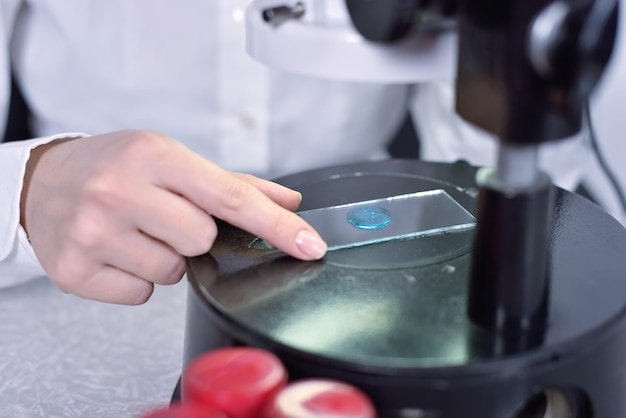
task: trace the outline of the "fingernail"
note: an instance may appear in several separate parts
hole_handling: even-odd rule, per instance
[[[293,190],[297,193],[298,197],[298,201],[297,206],[298,208],[302,202],[302,194],[300,192]]]
[[[325,242],[317,235],[310,231],[306,230],[302,230],[297,233],[296,239],[296,244],[301,251],[313,259],[319,259],[323,257],[326,252],[327,246]]]

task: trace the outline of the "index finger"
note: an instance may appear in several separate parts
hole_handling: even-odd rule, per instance
[[[275,202],[259,189],[239,176],[227,171],[189,151],[185,161],[179,161],[175,158],[170,159],[168,165],[173,164],[177,166],[167,170],[168,175],[162,178],[163,187],[181,195],[210,214],[260,237],[286,253],[302,260],[313,260],[322,258],[326,251],[326,244],[315,230],[298,215]]]

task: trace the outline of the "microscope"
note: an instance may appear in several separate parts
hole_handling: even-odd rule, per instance
[[[465,163],[439,163],[405,160],[359,163],[313,170],[276,179],[304,194],[300,214],[328,240],[330,252],[319,262],[301,262],[288,257],[261,240],[227,224],[220,224],[220,235],[210,253],[188,261],[189,292],[185,342],[185,364],[205,351],[224,346],[240,345],[260,347],[276,353],[288,368],[291,378],[324,377],[346,381],[369,394],[381,417],[414,418],[581,418],[626,417],[626,230],[592,202],[556,187],[537,165],[539,145],[569,137],[584,129],[584,109],[611,56],[618,25],[618,0],[319,0],[281,1],[255,0],[248,9],[248,46],[251,56],[275,68],[323,77],[376,82],[421,82],[448,78],[456,82],[456,111],[463,119],[498,138],[496,166],[477,168]]]

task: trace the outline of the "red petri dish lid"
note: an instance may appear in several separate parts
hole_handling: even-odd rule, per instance
[[[287,371],[278,357],[268,351],[249,347],[231,347],[215,350],[207,353],[194,360],[183,373],[182,386],[182,402],[204,403],[212,405],[224,411],[231,418],[243,417],[247,418],[287,383]]]
[[[282,390],[278,394],[266,408],[263,418],[375,418],[376,414],[374,406],[368,397],[360,390],[350,385],[337,381],[321,379],[309,379],[292,383]]]

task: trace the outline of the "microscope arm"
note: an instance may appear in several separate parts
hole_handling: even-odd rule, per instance
[[[547,304],[550,277],[550,240],[552,229],[553,192],[549,178],[538,170],[537,158],[539,144],[572,136],[581,130],[583,118],[583,107],[609,60],[616,31],[617,0],[562,1],[530,0],[466,0],[459,9],[460,41],[456,83],[457,95],[456,109],[460,116],[479,127],[496,135],[500,140],[496,168],[481,168],[476,179],[480,188],[479,211],[469,288],[468,313],[475,322],[494,330],[510,334],[541,332],[548,318]]]
[[[611,55],[617,24],[617,0],[368,0],[345,0],[356,29],[372,42],[394,43],[414,33],[435,30],[432,23],[448,21],[454,15],[458,23],[459,43],[456,76],[456,111],[463,119],[499,137],[496,168],[482,168],[476,179],[480,188],[478,218],[468,300],[468,314],[475,323],[504,334],[517,335],[542,331],[548,316],[547,310],[553,191],[549,178],[538,170],[538,144],[572,136],[581,130],[583,116],[583,107],[601,75]]]

